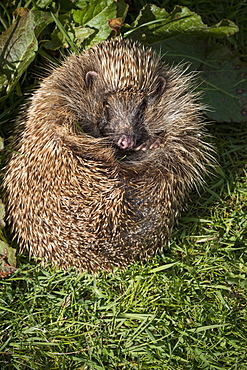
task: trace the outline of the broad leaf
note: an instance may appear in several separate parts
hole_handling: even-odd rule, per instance
[[[0,37],[0,60],[1,64],[0,79],[0,91],[5,89],[8,94],[12,90],[25,70],[33,60],[38,49],[38,43],[37,38],[42,31],[52,20],[51,14],[41,11],[25,11],[23,15],[8,28]]]
[[[186,7],[179,6],[175,6],[173,11],[171,13],[167,13],[165,9],[156,6],[148,3],[141,11],[133,25],[135,29],[125,32],[125,35],[132,34],[132,37],[141,39],[149,44],[155,43],[159,41],[170,39],[177,35],[180,35],[186,33],[203,36],[223,37],[231,35],[238,31],[238,27],[232,22],[228,20],[224,20],[213,26],[209,27],[203,23],[201,17],[195,13],[191,11]]]
[[[205,60],[211,63],[209,64],[204,63],[202,77],[205,80],[201,87],[204,92],[203,98],[206,103],[213,108],[207,114],[211,119],[222,122],[240,122],[247,121],[247,65],[239,61],[237,57],[232,56],[225,46],[211,52]]]
[[[72,10],[73,20],[80,25],[84,27],[86,32],[87,28],[94,30],[95,34],[91,40],[90,44],[104,40],[109,36],[112,31],[108,24],[108,20],[117,16],[117,9],[116,4],[113,0],[109,0],[99,1],[95,0],[88,3],[81,3],[81,10]]]
[[[247,66],[239,62],[236,57],[234,59],[227,47],[215,46],[212,51],[207,41],[207,36],[219,37],[228,36],[238,31],[238,27],[229,21],[223,20],[213,27],[209,27],[202,22],[201,17],[184,7],[176,6],[172,12],[168,13],[163,9],[148,4],[144,7],[136,21],[137,29],[133,32],[128,30],[125,35],[131,32],[131,37],[135,39],[142,39],[144,43],[151,44],[159,52],[164,56],[164,60],[171,64],[185,62],[190,64],[190,70],[196,70],[200,71],[198,78],[200,83],[200,89],[203,91],[202,100],[209,108],[206,115],[211,119],[221,122],[229,122],[234,121],[239,122],[247,120],[247,84],[246,79],[247,73]]]
[[[16,269],[16,250],[12,248],[4,241],[0,240],[0,278],[4,278],[15,271]]]

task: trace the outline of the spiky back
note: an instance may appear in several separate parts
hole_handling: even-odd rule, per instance
[[[150,49],[145,49],[143,45],[129,41],[129,40],[116,39],[109,42],[99,44],[95,47],[88,50],[88,59],[94,61],[96,66],[100,68],[102,79],[102,83],[109,87],[109,90],[118,91],[128,90],[132,89],[136,91],[148,93],[154,89],[156,81],[161,71],[162,65],[158,56]]]

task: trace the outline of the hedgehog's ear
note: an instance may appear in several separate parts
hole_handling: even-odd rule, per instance
[[[93,79],[97,77],[98,77],[98,73],[95,71],[88,71],[85,76],[85,83],[88,88],[89,86],[92,82]]]
[[[157,93],[158,95],[162,95],[165,89],[166,85],[166,79],[164,77],[160,76],[158,78],[158,84]]]

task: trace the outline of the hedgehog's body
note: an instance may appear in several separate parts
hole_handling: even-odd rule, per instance
[[[199,121],[200,109],[188,87],[190,77],[183,75],[179,68],[168,68],[155,53],[137,44],[121,40],[101,43],[78,56],[70,56],[64,64],[45,79],[33,97],[24,122],[24,126],[7,167],[4,183],[9,217],[14,233],[22,246],[27,246],[32,255],[41,257],[44,262],[49,261],[64,268],[71,266],[88,270],[108,269],[115,265],[122,266],[138,258],[143,259],[152,255],[167,241],[188,190],[196,183],[200,182],[200,173],[205,169],[207,145],[201,142],[202,125]]]

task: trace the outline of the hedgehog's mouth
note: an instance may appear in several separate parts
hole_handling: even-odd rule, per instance
[[[117,139],[115,145],[118,149],[130,151],[145,151],[151,149],[155,149],[159,148],[161,141],[161,136],[159,135],[146,137],[145,139],[142,138],[136,139],[135,135],[123,134]]]
[[[116,155],[118,159],[131,158],[137,155],[150,150],[154,150],[159,148],[161,143],[161,136],[151,136],[144,141],[140,142],[140,141],[135,142],[134,138],[130,136],[126,135],[122,135],[119,139],[117,143],[117,144],[114,145],[116,149]]]

